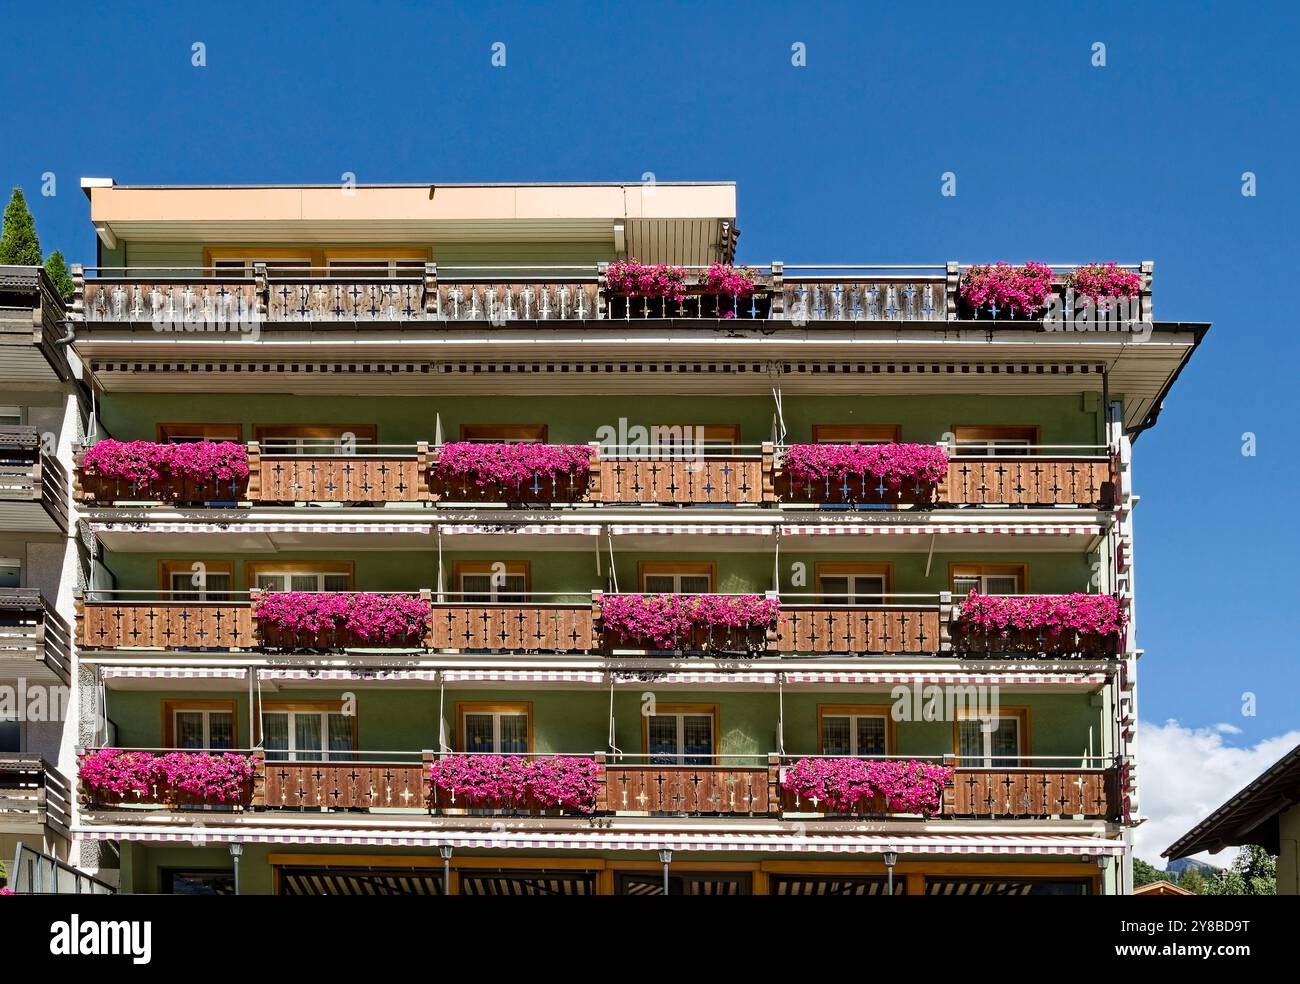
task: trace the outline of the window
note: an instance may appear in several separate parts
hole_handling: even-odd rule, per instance
[[[715,566],[712,562],[700,563],[674,563],[642,562],[639,566],[639,579],[642,592],[664,594],[695,594],[712,592],[715,580]]]
[[[821,755],[870,756],[888,755],[892,744],[892,720],[889,706],[838,705],[818,705],[819,746]]]
[[[265,591],[346,591],[352,589],[353,575],[351,563],[306,563],[248,562],[246,577],[249,586]]]
[[[17,558],[0,557],[0,588],[21,587],[21,560]]]
[[[0,718],[0,753],[17,753],[22,750],[21,735],[21,722],[10,717]]]
[[[1025,754],[1028,747],[1028,708],[1000,708],[997,719],[964,716],[955,722],[956,736],[956,751],[963,764],[993,768],[1013,768],[1020,764],[1019,757]]]
[[[960,455],[1025,455],[1031,453],[1032,447],[1038,444],[1038,427],[1030,425],[973,425],[953,427],[953,435],[957,445],[956,452]]]
[[[172,601],[208,601],[231,600],[233,596],[233,561],[178,560],[164,560],[159,562],[160,586]]]
[[[460,428],[460,440],[477,443],[546,443],[548,432],[547,424],[462,424]]]
[[[242,424],[236,423],[169,422],[157,424],[158,443],[192,443],[198,441],[225,441],[242,442]]]
[[[964,597],[973,591],[983,595],[1013,595],[1026,593],[1027,571],[1025,566],[1012,564],[986,565],[953,564],[950,571],[951,590],[955,596]]]
[[[263,741],[267,761],[352,761],[357,747],[355,716],[340,713],[337,702],[313,702],[289,704],[268,703],[262,714]]]
[[[652,426],[649,437],[651,453],[676,449],[693,452],[698,451],[704,454],[726,455],[734,453],[740,442],[740,425],[692,424],[659,424]]]
[[[887,443],[900,441],[900,425],[813,425],[813,443]]]
[[[473,753],[520,754],[532,751],[532,703],[502,704],[463,703],[457,705],[457,715],[460,723],[461,751]]]
[[[892,589],[892,570],[889,564],[842,564],[824,563],[815,567],[818,594],[822,603],[836,605],[880,605],[886,602]]]
[[[431,258],[429,247],[412,247],[384,246],[380,247],[341,247],[324,250],[324,262],[330,276],[338,277],[423,279],[425,265]]]
[[[235,701],[165,701],[163,705],[164,717],[164,744],[169,748],[215,750],[235,748]]]
[[[659,704],[655,714],[643,717],[643,738],[650,765],[709,765],[716,750],[716,743],[718,710],[716,705],[669,705]]]
[[[472,562],[456,561],[453,567],[455,590],[460,593],[465,603],[522,603],[528,590],[529,578],[527,562],[519,561],[498,562],[478,561]]]
[[[23,422],[23,408],[15,405],[0,405],[0,426],[21,426]]]
[[[696,871],[669,875],[667,893],[671,896],[740,896],[752,894],[752,873],[732,871],[714,872]],[[661,872],[647,871],[618,874],[616,895],[660,896],[664,894],[664,880]]]
[[[256,264],[265,264],[268,277],[291,277],[308,275],[313,264],[309,251],[275,251],[265,250],[244,256],[219,258],[212,257],[209,264],[213,269],[214,275],[220,277],[251,277],[255,275]]]
[[[335,454],[349,446],[372,445],[377,441],[377,428],[371,424],[348,425],[259,425],[254,426],[254,439],[259,442],[261,453],[272,455]]]
[[[233,869],[161,869],[160,874],[160,890],[162,894],[183,895],[234,895],[234,878]]]

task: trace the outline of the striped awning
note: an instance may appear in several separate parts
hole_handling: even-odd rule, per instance
[[[916,524],[896,524],[892,525],[855,523],[833,524],[783,524],[780,528],[783,536],[843,535],[969,535],[981,534],[1059,536],[1085,536],[1100,535],[1105,530],[1097,524],[1062,524],[1026,523],[1004,524],[971,522],[963,524],[924,525]]]
[[[605,680],[604,672],[597,670],[586,671],[573,669],[557,670],[520,670],[485,668],[476,669],[444,670],[444,680],[449,683],[464,682],[562,682],[603,684]]]
[[[770,536],[775,534],[777,528],[775,524],[743,524],[703,523],[698,524],[676,523],[624,523],[610,525],[610,532],[615,535],[661,535],[680,534],[703,535],[743,535]]]
[[[677,672],[661,671],[648,668],[644,669],[612,671],[612,675],[614,683],[627,683],[650,682],[658,684],[735,684],[739,683],[764,684],[776,687],[779,675],[775,672],[717,671]]]
[[[247,675],[247,669],[236,667],[171,667],[149,666],[103,666],[100,671],[103,679],[126,678],[169,679],[217,679],[244,680]]]
[[[425,523],[370,522],[366,523],[348,522],[275,522],[257,523],[253,522],[205,523],[131,521],[127,522],[99,522],[89,524],[93,533],[222,533],[245,534],[291,533],[310,534],[316,533],[329,534],[338,533],[361,534],[404,534],[427,535],[432,533],[433,525]]]
[[[151,842],[227,843],[231,842],[303,845],[392,846],[435,848],[440,845],[479,850],[566,850],[654,852],[666,848],[674,851],[761,852],[796,854],[877,854],[889,850],[905,855],[996,855],[1121,856],[1126,851],[1123,842],[1090,835],[895,834],[816,834],[792,827],[788,832],[690,831],[671,832],[594,830],[566,831],[468,830],[444,829],[410,830],[371,830],[246,827],[199,827],[187,824],[165,829],[136,826],[80,826],[76,835],[87,839]]]
[[[1101,672],[1062,673],[1042,672],[1016,672],[998,673],[903,671],[791,671],[784,674],[786,685],[817,684],[887,685],[901,684],[972,685],[1023,685],[1100,686],[1106,683],[1107,675]]]
[[[602,527],[598,524],[584,524],[562,523],[551,524],[531,523],[480,523],[476,524],[438,524],[437,529],[447,535],[488,535],[499,534],[598,536]]]
[[[435,669],[393,669],[375,668],[317,669],[295,668],[269,668],[256,671],[260,680],[355,681],[374,679],[387,680],[411,680],[436,681],[439,673]]]

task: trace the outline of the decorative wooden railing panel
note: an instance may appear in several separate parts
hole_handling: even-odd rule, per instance
[[[590,652],[601,648],[595,633],[594,613],[591,604],[465,604],[436,602],[428,643],[435,650],[559,652]]]
[[[431,317],[446,321],[473,321],[500,324],[516,321],[566,321],[595,319],[603,316],[599,286],[594,279],[581,280],[550,280],[479,282],[438,282],[434,290]]]
[[[37,588],[0,588],[0,677],[11,675],[20,677],[32,674],[36,664],[43,663],[49,670],[66,683],[70,683],[71,653],[71,632],[65,620],[42,598]]]
[[[427,452],[422,450],[414,456],[340,455],[263,456],[257,444],[250,444],[247,498],[254,503],[327,502],[377,504],[428,501],[429,493],[425,478],[427,471]]]
[[[728,766],[724,765],[680,766],[606,764],[606,794],[608,811],[615,813],[648,813],[765,816],[775,807],[769,796],[769,772],[766,766]]]
[[[110,506],[116,502],[152,502],[185,503],[234,502],[246,500],[248,492],[248,478],[226,481],[197,481],[190,478],[162,476],[146,485],[139,485],[124,480],[89,474],[78,466],[75,475],[74,494],[79,501]]]
[[[267,311],[270,320],[296,322],[406,321],[422,319],[426,316],[423,278],[384,279],[380,278],[296,277],[291,279],[273,278],[269,280]]]
[[[569,503],[587,500],[593,487],[592,474],[587,471],[556,476],[536,475],[532,478],[515,484],[496,482],[480,485],[472,478],[461,476],[444,476],[434,468],[428,472],[427,479],[431,497],[436,501],[444,502],[531,503],[536,504]]]
[[[263,781],[253,805],[294,810],[357,810],[426,809],[429,804],[429,786],[426,767],[420,762],[395,763],[353,762],[290,762],[267,759]]]
[[[86,322],[151,323],[165,325],[223,325],[252,324],[258,320],[258,295],[253,278],[203,277],[145,278],[93,278],[84,280],[84,301],[81,309]]]
[[[1035,768],[993,769],[962,767],[957,770],[951,788],[946,791],[944,814],[959,816],[1034,817],[1073,816],[1102,819],[1117,819],[1119,815],[1118,773],[1116,769],[1039,769]]]
[[[810,481],[796,480],[779,468],[772,477],[777,500],[784,504],[903,506],[931,504],[936,498],[936,487],[927,483],[908,483],[894,489],[879,479],[864,475],[850,475],[839,478]]]
[[[941,321],[947,320],[946,282],[941,275],[930,279],[869,278],[865,277],[814,279],[810,278],[784,279],[778,285],[785,319],[796,321]]]
[[[950,460],[946,480],[935,495],[937,503],[958,505],[971,504],[1048,506],[1065,505],[1108,507],[1115,505],[1114,477],[1109,459],[1074,459],[1027,455],[991,458],[958,456]]]
[[[686,287],[683,299],[632,297],[607,291],[608,316],[615,320],[712,319],[744,321],[767,319],[771,317],[772,298],[766,288],[758,288],[749,296],[739,296],[711,293],[702,287]]]
[[[67,779],[39,755],[30,753],[0,753],[0,822],[29,821],[38,824],[48,824],[61,834],[67,837],[71,807],[71,788]]]
[[[866,607],[839,605],[784,606],[778,618],[774,648],[783,653],[870,655],[934,654],[940,652],[944,644],[942,616],[938,608],[904,607]]]
[[[121,648],[198,649],[254,648],[258,643],[250,603],[241,601],[219,602],[175,601],[114,601],[86,601],[79,604],[77,639],[82,648],[103,649]]]
[[[591,495],[595,501],[611,504],[758,504],[775,501],[771,480],[770,457],[708,456],[683,460],[661,460],[650,458],[600,458],[597,485]]]

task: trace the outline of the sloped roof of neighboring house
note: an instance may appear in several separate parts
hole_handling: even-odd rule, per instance
[[[1134,895],[1185,896],[1196,894],[1165,880],[1160,880],[1135,888],[1133,892]]]
[[[1162,853],[1164,857],[1175,859],[1206,851],[1217,852],[1228,846],[1259,845],[1274,855],[1279,851],[1279,815],[1300,802],[1300,746],[1297,746]]]

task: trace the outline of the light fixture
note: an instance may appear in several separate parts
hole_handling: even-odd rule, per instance
[[[438,851],[443,863],[443,896],[450,896],[450,864],[453,852],[452,844],[439,844]]]
[[[885,849],[882,853],[883,860],[887,870],[887,894],[891,896],[894,894],[894,878],[893,871],[898,859],[898,854],[896,850],[891,847]]]
[[[658,856],[663,868],[663,896],[669,896],[669,870],[672,857],[672,849],[659,849]]]

